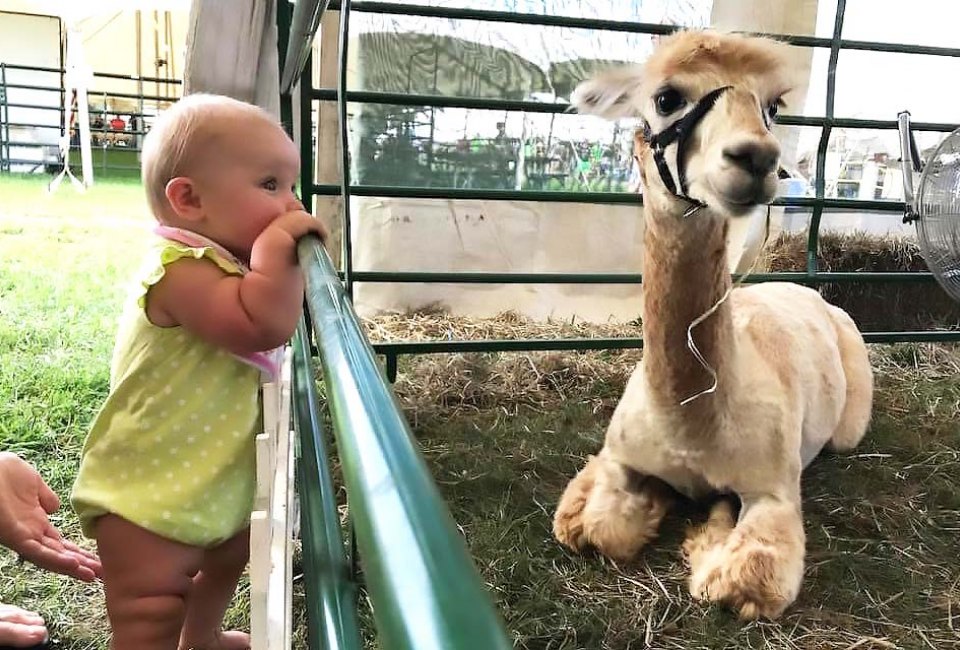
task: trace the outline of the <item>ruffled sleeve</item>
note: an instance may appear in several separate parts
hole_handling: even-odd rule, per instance
[[[137,304],[141,309],[145,308],[147,294],[152,286],[156,285],[165,275],[166,269],[169,265],[181,259],[208,259],[226,273],[230,275],[243,275],[242,270],[232,263],[222,257],[211,247],[193,247],[171,242],[165,242],[153,252],[153,259],[148,265],[142,277],[140,291],[137,297]]]

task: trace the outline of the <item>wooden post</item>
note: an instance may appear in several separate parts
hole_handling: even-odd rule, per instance
[[[263,385],[264,432],[256,438],[257,462],[257,485],[251,518],[250,563],[251,643],[253,650],[289,650],[292,640],[292,577],[294,473],[294,449],[291,427],[291,355],[288,347],[278,381]]]

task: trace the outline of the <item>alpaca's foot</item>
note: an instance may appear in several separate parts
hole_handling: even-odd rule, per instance
[[[711,509],[710,516],[704,524],[687,530],[687,536],[682,546],[684,554],[691,566],[699,566],[704,564],[708,561],[707,556],[720,550],[729,535],[735,527],[735,520],[733,516],[733,508],[729,500],[725,498],[716,502]]]
[[[642,475],[602,456],[589,457],[588,463],[568,485],[558,505],[553,524],[553,531],[558,541],[576,551],[581,551],[588,547],[596,548],[602,554],[617,560],[627,560],[635,556],[645,544],[655,537],[660,523],[673,501],[673,491],[658,479]]]
[[[729,503],[721,501],[715,506],[708,523],[693,532],[684,545],[691,567],[690,591],[695,598],[724,604],[737,610],[742,619],[776,618],[793,602],[798,594],[803,572],[804,538],[799,510],[793,504],[756,502],[746,511],[740,523],[735,528]]]

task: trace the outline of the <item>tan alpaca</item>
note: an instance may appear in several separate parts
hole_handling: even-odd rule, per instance
[[[717,376],[717,389],[681,406],[681,402],[712,386],[713,378],[687,346],[687,326],[718,303],[731,286],[726,257],[727,222],[774,198],[780,147],[768,128],[776,106],[791,86],[781,44],[765,39],[707,32],[682,32],[664,39],[644,67],[620,69],[581,84],[573,98],[579,111],[611,118],[639,115],[648,126],[646,138],[637,137],[637,152],[645,188],[644,355],[611,419],[604,447],[567,486],[554,518],[554,533],[560,542],[578,551],[590,545],[615,560],[633,557],[655,534],[676,490],[695,499],[717,492],[737,494],[743,506],[736,522],[729,504],[721,499],[704,526],[690,532],[684,546],[691,567],[690,590],[696,598],[732,605],[744,618],[777,617],[797,597],[803,573],[805,536],[801,519],[800,472],[826,444],[841,451],[856,446],[866,431],[872,406],[872,374],[864,341],[850,318],[810,289],[784,282],[739,288],[692,332],[696,346]],[[682,171],[677,162],[677,143],[663,146],[661,170],[648,141],[694,109],[707,111],[688,132]],[[697,106],[715,89],[712,107]]]

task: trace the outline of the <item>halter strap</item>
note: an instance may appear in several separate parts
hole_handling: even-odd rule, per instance
[[[722,94],[732,87],[725,86],[716,89],[703,96],[688,113],[656,134],[652,133],[649,123],[643,122],[643,138],[651,147],[660,176],[666,188],[674,195],[691,203],[696,207],[707,207],[704,203],[689,196],[686,170],[685,153],[692,133],[700,121],[714,106]],[[679,191],[665,157],[665,148],[677,142],[676,161]]]

